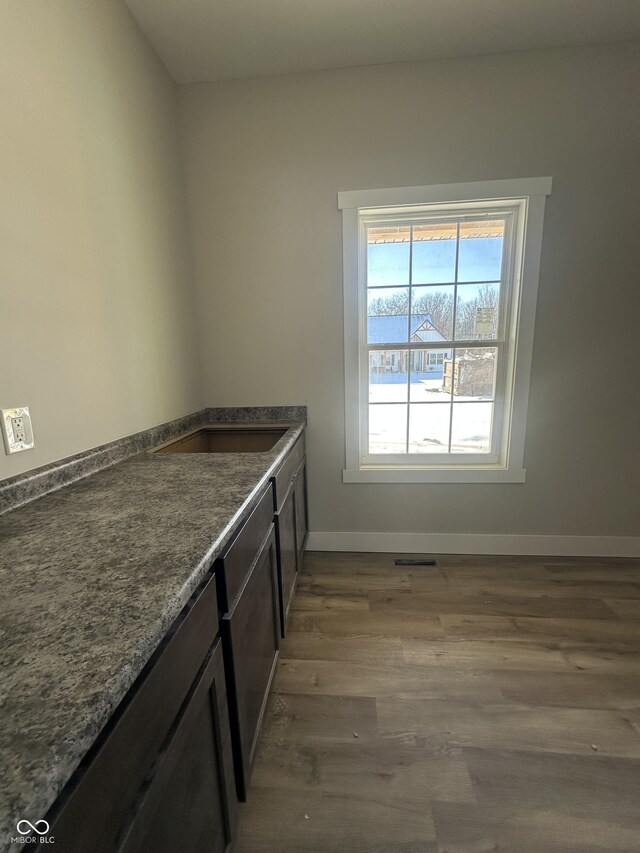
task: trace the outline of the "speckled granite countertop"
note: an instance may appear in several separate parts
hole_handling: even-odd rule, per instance
[[[305,427],[294,422],[271,451],[260,453],[198,454],[140,454],[43,497],[0,517],[1,645],[0,686],[0,851],[9,850],[17,819],[41,820],[191,595],[240,521],[246,517],[251,503]]]

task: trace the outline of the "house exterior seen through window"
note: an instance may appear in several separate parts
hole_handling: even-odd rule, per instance
[[[544,198],[550,190],[550,178],[481,184],[340,193],[344,229],[346,410],[347,465],[345,481],[523,481],[523,449]]]

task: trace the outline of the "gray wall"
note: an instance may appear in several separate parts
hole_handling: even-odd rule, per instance
[[[614,46],[515,53],[500,56],[374,67],[182,87],[179,91],[207,402],[218,405],[309,404],[310,527],[317,531],[360,531],[634,535],[638,533],[638,257],[638,89],[640,65],[638,43]],[[345,485],[340,481],[344,463],[341,218],[336,208],[337,190],[553,175],[555,187],[547,205],[525,461],[527,484],[465,485]]]
[[[0,408],[30,405],[34,424],[36,449],[9,457],[0,450],[0,479],[196,410],[203,404],[198,348],[194,338],[194,307],[183,178],[178,145],[176,88],[123,5],[112,0],[53,0],[13,0],[2,4],[0,35],[0,112],[2,119],[0,144]]]

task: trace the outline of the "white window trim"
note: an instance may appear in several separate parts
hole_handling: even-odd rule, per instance
[[[343,222],[344,345],[345,349],[345,419],[346,465],[342,481],[349,483],[492,483],[500,482],[521,483],[525,481],[524,452],[536,306],[539,276],[545,199],[551,192],[552,178],[545,177],[469,183],[338,192],[338,208],[342,210]],[[359,255],[360,208],[395,208],[405,205],[458,204],[465,203],[521,204],[523,210],[518,223],[521,234],[520,245],[525,247],[523,254],[514,260],[515,290],[518,323],[511,328],[517,333],[511,375],[512,417],[499,462],[474,465],[471,460],[439,466],[430,463],[428,468],[393,460],[394,464],[361,464],[360,364],[359,309],[362,259]]]

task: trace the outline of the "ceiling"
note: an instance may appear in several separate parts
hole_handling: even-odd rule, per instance
[[[182,83],[262,76],[325,69],[582,44],[640,39],[640,0],[124,0],[176,81]]]

